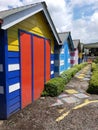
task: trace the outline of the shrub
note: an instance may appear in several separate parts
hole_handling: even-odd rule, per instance
[[[94,63],[92,63],[92,76],[89,84],[89,88],[87,90],[88,93],[94,94],[98,94],[98,65]]]
[[[65,86],[74,75],[82,68],[86,65],[87,65],[87,63],[83,63],[78,65],[77,65],[65,71],[58,77],[51,79],[45,84],[45,88],[43,94],[42,92],[42,96],[56,96],[60,94],[60,93],[64,91],[65,87]]]
[[[98,62],[98,55],[94,61],[97,65]]]
[[[63,78],[59,77],[55,77],[57,78],[54,78],[48,81],[45,85],[45,91],[44,89],[45,92],[44,93],[48,96],[56,96],[60,94],[64,89],[66,82]],[[44,96],[45,96],[45,95],[44,94]]]
[[[77,71],[78,73],[78,69],[76,68],[71,68],[71,69],[64,71],[61,75],[61,77],[65,79],[66,81],[66,83],[70,81],[69,80],[76,74]]]
[[[85,62],[78,65],[76,65],[73,67],[78,69],[78,71],[82,69],[82,68],[88,64],[89,63]]]
[[[92,66],[91,71],[93,72],[96,68],[96,64],[94,63],[92,63]]]

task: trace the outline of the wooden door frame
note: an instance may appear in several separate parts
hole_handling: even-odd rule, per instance
[[[40,36],[36,34],[34,34],[30,32],[26,31],[22,29],[18,29],[18,34],[19,46],[20,60],[20,69],[21,67],[21,53],[20,40],[20,32],[23,32],[27,34],[31,35],[31,53],[32,57],[31,55],[32,67],[32,71],[31,69],[32,73],[32,103],[34,100],[34,64],[33,66],[34,62],[34,49],[33,38],[32,37],[36,36],[40,38],[43,38],[44,40],[44,82],[45,84],[46,74],[46,68],[45,67],[46,61],[45,57],[46,59],[45,53],[46,55],[46,49],[45,45],[46,47],[45,43],[46,45],[46,40],[49,40],[50,42],[50,79],[51,77],[51,40],[42,36]],[[20,103],[21,101],[21,109],[22,107],[22,90],[21,92],[22,89],[21,86],[22,88],[21,83],[21,68],[20,71],[20,89],[21,89],[20,91],[21,95],[20,93],[21,99]]]

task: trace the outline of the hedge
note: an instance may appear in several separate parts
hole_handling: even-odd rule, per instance
[[[60,75],[65,81],[66,79],[66,83],[70,81],[70,80],[78,71],[78,69],[76,68],[72,68],[70,69],[65,71]]]
[[[67,82],[69,82],[72,77],[80,70],[86,65],[87,65],[87,62],[83,63],[82,63],[78,65],[76,65],[69,69],[65,71],[61,74],[61,77],[65,79],[67,84]]]
[[[88,64],[86,63],[81,63],[83,64],[76,65],[73,67],[65,71],[58,77],[51,79],[47,82],[45,84],[45,88],[42,94],[42,96],[56,96],[60,94],[60,93],[64,91],[65,87],[65,86],[76,73],[85,66]]]
[[[97,68],[97,67],[95,63],[92,63],[91,71],[94,73],[93,70],[94,72]]]
[[[97,65],[98,61],[98,55],[95,60],[94,58],[94,61]]]
[[[45,95],[50,96],[56,96],[60,94],[64,89],[66,82],[63,78],[59,77],[55,77],[57,78],[54,78],[48,81],[45,85],[45,90],[43,94],[45,97]]]
[[[92,76],[90,81],[89,86],[87,90],[88,93],[93,94],[98,94],[98,64],[92,63]]]

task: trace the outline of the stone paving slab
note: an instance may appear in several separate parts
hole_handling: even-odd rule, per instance
[[[85,91],[86,90],[79,89],[78,92],[80,93],[84,93]]]
[[[73,89],[69,89],[64,91],[67,92],[69,94],[74,94],[79,92]]]
[[[92,76],[88,75],[85,75],[85,78],[90,78]]]
[[[90,97],[88,95],[81,93],[77,93],[79,94],[74,94],[74,96],[80,98],[81,99]]]
[[[59,98],[68,97],[70,95],[66,94],[62,94],[57,97]]]
[[[55,106],[62,105],[64,103],[60,100],[58,99],[56,100],[58,101],[50,106]]]
[[[89,79],[91,78],[85,78],[82,80],[87,81],[91,80]]]
[[[84,78],[84,76],[78,76],[79,79]]]
[[[75,103],[79,101],[80,100],[74,97],[65,97],[67,98],[62,98],[63,101],[70,104],[71,103]]]
[[[66,87],[70,88],[74,88],[74,85],[68,85],[70,84],[66,85]]]
[[[86,74],[80,74],[80,76],[84,76]]]

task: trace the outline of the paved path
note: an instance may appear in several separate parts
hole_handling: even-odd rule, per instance
[[[59,116],[56,120],[58,122],[64,119],[66,115],[67,116],[69,114],[72,109],[77,109],[87,105],[94,102],[98,102],[98,100],[93,100],[90,94],[86,93],[87,87],[88,89],[89,82],[91,75],[91,65],[87,65],[89,66],[84,67],[82,70],[77,73],[76,74],[72,80],[67,84],[65,92],[60,95],[57,97],[57,101],[53,104],[50,106],[53,107],[63,105],[68,106],[58,110],[59,113],[65,112]],[[69,110],[67,109],[68,107],[69,109]]]

